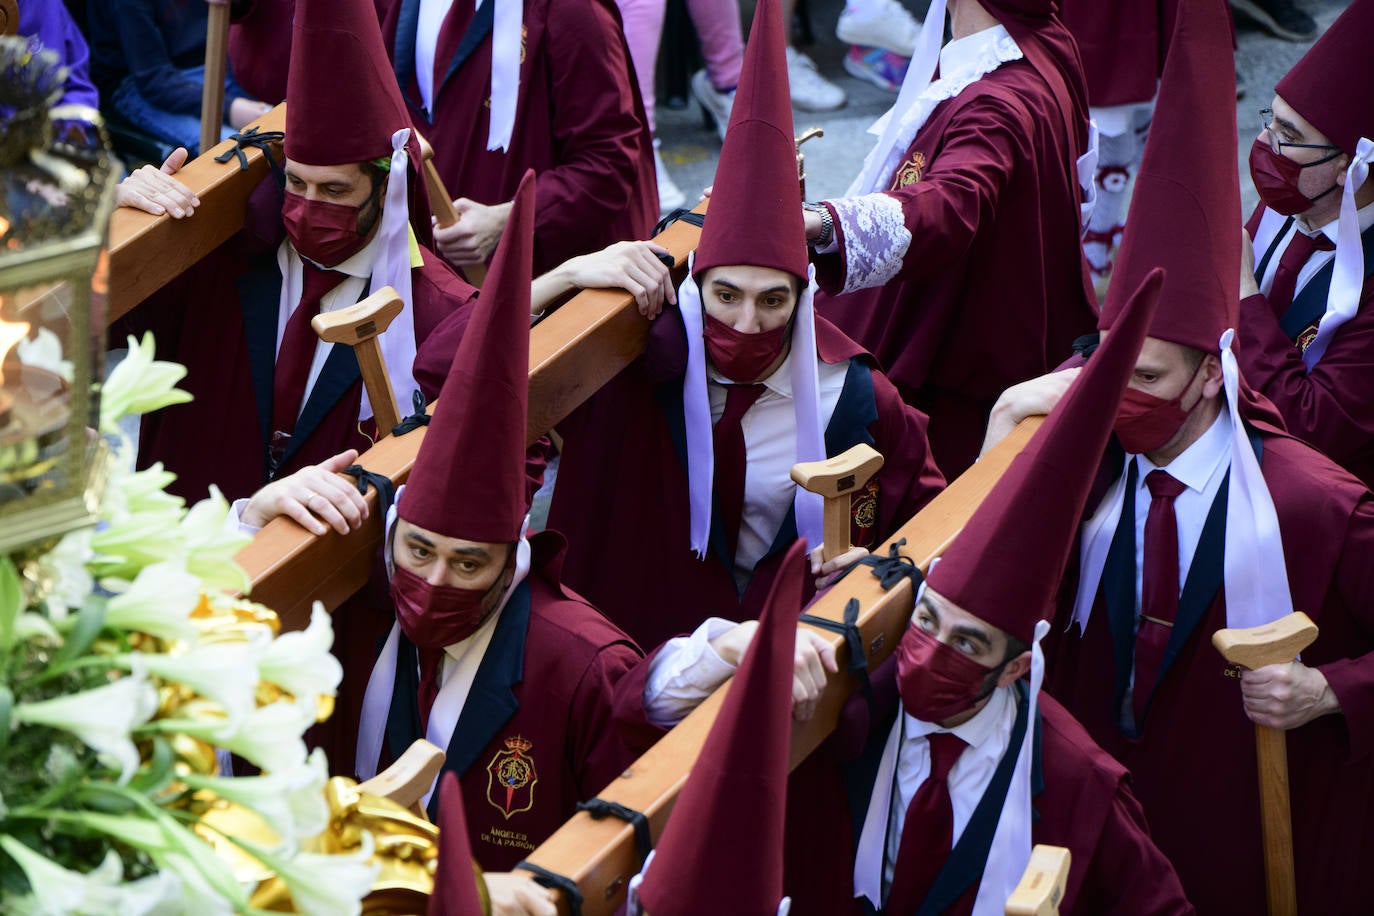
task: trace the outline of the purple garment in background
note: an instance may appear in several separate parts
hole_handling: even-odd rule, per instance
[[[99,103],[98,93],[89,76],[89,51],[86,41],[63,3],[27,0],[20,4],[19,23],[19,35],[34,38],[44,47],[57,53],[63,65],[70,69],[65,91],[58,104],[87,106],[97,110]]]

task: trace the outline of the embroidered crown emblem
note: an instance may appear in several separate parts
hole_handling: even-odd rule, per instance
[[[505,740],[505,744],[506,748],[518,754],[522,755],[533,747],[533,742],[520,736],[516,736]]]

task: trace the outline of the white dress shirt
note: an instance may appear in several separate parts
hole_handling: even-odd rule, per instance
[[[1207,516],[1230,466],[1232,432],[1229,413],[1223,409],[1208,430],[1163,469],[1186,487],[1173,502],[1178,538],[1180,595],[1186,582]],[[1152,498],[1145,480],[1146,476],[1158,467],[1142,454],[1126,458],[1137,462],[1137,480],[1134,494],[1135,526],[1135,611],[1134,629],[1138,632],[1143,588],[1144,531]],[[1133,669],[1121,702],[1120,721],[1125,727],[1134,730]]]
[[[875,783],[859,841],[860,849],[878,848],[873,843],[882,836],[882,887],[884,898],[892,880],[904,825],[905,813],[913,797],[930,774],[929,734],[950,731],[969,745],[951,768],[947,781],[951,798],[953,821],[952,844],[957,843],[1008,748],[1017,708],[1013,688],[996,688],[982,710],[965,722],[948,730],[900,712],[889,737],[888,749],[897,744],[896,765],[889,780],[879,779]],[[876,867],[876,862],[867,862],[860,855],[855,864],[857,886],[861,870]]]
[[[415,47],[415,73],[422,102],[426,111],[432,111],[435,87],[435,67],[438,39],[445,19],[453,0],[420,0]]]
[[[1312,236],[1318,233],[1326,236],[1334,245],[1337,241],[1338,220],[1334,219],[1318,229],[1312,229],[1300,219],[1295,219],[1287,231],[1279,238],[1259,283],[1260,290],[1266,297],[1270,294],[1282,255],[1299,231]],[[1294,299],[1313,278],[1321,270],[1334,259],[1336,252],[1317,249],[1311,254],[1299,272],[1294,291]],[[1361,234],[1374,225],[1374,202],[1356,210]],[[1263,258],[1266,252],[1256,251],[1257,260]]]
[[[766,389],[744,415],[741,421],[747,456],[744,501],[736,553],[734,573],[737,589],[742,593],[758,563],[771,547],[794,500],[797,485],[790,479],[790,470],[797,461],[796,417],[792,394],[790,365],[793,357],[791,351],[779,367],[762,382]],[[848,359],[832,364],[817,359],[822,430],[828,425],[837,404],[849,366]],[[713,425],[723,415],[727,394],[726,379],[708,365],[708,390]]]
[[[345,279],[322,297],[320,312],[325,313],[356,304],[367,291],[378,249],[379,232],[359,251],[334,267],[324,268],[345,275]],[[287,239],[282,242],[277,253],[277,261],[283,279],[280,296],[275,352],[279,353],[288,320],[300,302],[303,291],[302,257]],[[299,410],[303,410],[328,357],[333,344],[318,340],[312,361],[305,391],[302,396]]]

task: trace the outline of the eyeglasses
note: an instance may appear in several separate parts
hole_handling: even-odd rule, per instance
[[[1278,155],[1283,155],[1283,148],[1332,150],[1339,154],[1340,148],[1330,144],[1289,143],[1280,141],[1274,126],[1274,113],[1272,109],[1267,107],[1259,110],[1263,129],[1269,134],[1269,144],[1272,151]]]

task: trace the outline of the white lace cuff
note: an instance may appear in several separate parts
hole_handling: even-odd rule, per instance
[[[882,286],[898,274],[913,237],[906,225],[901,203],[889,195],[882,192],[827,201],[836,214],[838,225],[837,235],[843,241],[845,272],[842,294],[865,288]]]

